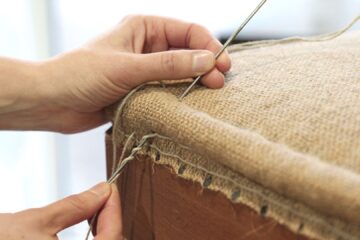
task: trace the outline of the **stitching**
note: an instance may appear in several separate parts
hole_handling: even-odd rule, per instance
[[[143,136],[136,147],[132,148],[130,155],[128,157],[124,158],[126,152],[130,141],[134,137],[135,133],[131,134],[125,143],[123,151],[119,160],[117,161],[117,147],[119,144],[117,140],[117,136],[116,131],[122,128],[120,119],[124,108],[129,98],[135,94],[139,90],[147,84],[142,84],[135,88],[127,94],[121,102],[115,113],[113,124],[113,128],[114,130],[112,138],[113,148],[113,174],[108,181],[110,183],[115,182],[122,172],[123,169],[127,164],[135,159],[135,155],[143,149],[149,139],[156,138],[172,141],[182,148],[189,150],[190,148],[186,146],[178,144],[170,138],[154,133]],[[229,182],[238,187],[256,195],[263,199],[265,199],[272,204],[280,209],[284,209],[297,216],[311,222],[315,222],[322,226],[329,231],[348,239],[355,239],[355,237],[349,235],[341,230],[337,229],[320,219],[308,216],[296,211],[293,211],[290,207],[286,207],[278,203],[267,196],[260,192],[245,186],[228,177],[209,170],[200,165],[191,163],[191,162],[185,160],[179,156],[161,151],[156,145],[150,143],[149,147],[156,150],[165,156],[172,157],[177,159],[184,164],[194,168],[194,169],[203,171],[209,175],[214,176]],[[233,52],[241,50],[275,45],[279,43],[287,43],[299,41],[310,42],[327,41],[335,38],[341,35],[349,29],[360,20],[360,14],[346,27],[336,32],[324,35],[309,38],[295,37],[279,40],[273,40],[253,42],[237,45],[231,48],[229,52]],[[97,214],[92,219],[88,234],[86,238],[87,240],[92,228],[93,222],[96,218]],[[303,229],[305,223],[301,222],[299,228]],[[262,212],[267,212],[267,206],[265,211],[265,207]],[[114,167],[117,162],[117,169]],[[120,137],[122,133],[120,130]],[[236,191],[240,191],[237,188]],[[261,205],[262,207],[267,205]]]
[[[334,227],[320,219],[312,217],[297,211],[293,211],[292,208],[282,205],[273,200],[269,197],[264,194],[260,191],[257,191],[242,184],[225,175],[219,174],[204,167],[200,165],[192,163],[184,159],[177,155],[165,152],[161,150],[157,145],[151,144],[149,147],[157,151],[162,155],[170,157],[175,158],[184,164],[193,168],[197,170],[201,170],[205,173],[226,181],[231,183],[242,190],[244,190],[256,195],[265,200],[269,203],[279,208],[287,211],[297,216],[310,222],[314,222],[322,226],[326,229],[338,235],[339,236],[344,237],[348,239],[352,239],[356,240],[356,238],[339,229],[334,228]],[[236,187],[234,191],[240,191]]]

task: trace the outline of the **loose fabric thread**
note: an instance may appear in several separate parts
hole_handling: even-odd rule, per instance
[[[311,37],[292,37],[276,40],[265,40],[248,42],[231,46],[229,49],[229,52],[248,49],[258,48],[262,47],[266,47],[278,44],[282,44],[301,41],[304,42],[319,42],[332,40],[340,36],[346,32],[354,26],[360,19],[360,15],[359,15],[353,19],[348,25],[341,29],[337,31],[327,34]]]
[[[156,138],[162,138],[173,141],[170,138],[154,133],[143,136],[136,147],[134,147],[128,157],[124,158],[130,144],[136,133],[132,133],[127,139],[119,161],[116,161],[118,141],[114,133],[112,137],[113,147],[113,165],[112,169],[113,171],[111,176],[107,182],[110,183],[114,183],[121,174],[125,166],[130,162],[135,159],[135,155],[142,149],[149,139]],[[360,14],[347,26],[345,28],[333,33],[328,34],[315,37],[310,37],[306,38],[300,37],[295,37],[279,40],[273,40],[253,42],[238,45],[231,48],[232,51],[246,49],[255,48],[274,45],[280,43],[286,43],[300,41],[306,41],[310,42],[325,41],[331,40],[341,35],[352,27],[356,23],[360,20]],[[119,128],[121,113],[129,98],[132,96],[146,84],[143,84],[130,91],[122,101],[116,111],[114,121],[114,132]],[[189,162],[182,159],[178,156],[162,152],[154,145],[150,145],[151,148],[155,149],[161,153],[181,160],[185,164],[187,164],[195,168],[224,179],[227,176],[221,176],[202,167],[192,164]],[[85,239],[87,240],[91,232],[98,213],[92,218],[90,227]],[[339,235],[350,239],[352,237],[343,232],[338,232]],[[294,212],[290,209],[287,210],[298,215],[300,213]],[[227,178],[227,180],[235,184],[232,179]],[[250,191],[252,189],[246,189]],[[261,195],[261,193],[255,193]],[[188,147],[184,146],[188,149]]]
[[[140,151],[147,142],[149,139],[154,138],[158,136],[158,134],[150,134],[148,135],[143,136],[139,143],[136,147],[132,148],[131,152],[128,157],[124,158],[125,159],[120,158],[118,162],[117,166],[112,173],[110,177],[107,181],[108,185],[113,183],[118,179],[122,172],[124,168],[127,164],[135,159],[135,155]],[[90,234],[93,229],[95,221],[99,213],[98,211],[92,218],[90,224],[90,226],[86,235],[85,240],[88,240]],[[134,133],[132,133],[127,139],[125,145],[129,145],[134,135]],[[127,150],[124,147],[123,153]],[[122,154],[122,158],[123,156],[124,154]]]
[[[355,240],[357,239],[343,231],[341,231],[328,225],[328,224],[317,218],[310,218],[298,211],[295,211],[291,208],[284,205],[281,205],[277,202],[270,198],[266,195],[259,191],[257,191],[245,185],[239,183],[233,179],[225,175],[219,174],[204,167],[200,165],[192,163],[175,154],[167,153],[163,151],[155,145],[151,143],[150,148],[151,148],[158,152],[162,155],[176,159],[184,164],[197,170],[199,170],[211,176],[221,179],[230,183],[235,186],[233,194],[237,195],[238,189],[244,190],[248,192],[252,193],[258,196],[274,206],[284,209],[291,213],[309,221],[321,225],[331,232],[335,232],[338,235],[350,240]],[[300,225],[304,225],[304,223],[300,223]],[[237,199],[233,199],[234,201]],[[260,212],[262,211],[260,208]]]
[[[221,55],[226,49],[235,39],[237,36],[249,22],[262,7],[265,4],[267,0],[262,0],[257,6],[254,10],[245,20],[233,33],[225,43],[221,49],[220,50],[215,56],[215,59],[218,59]],[[203,75],[201,75],[194,79],[194,80],[190,85],[179,98],[180,102],[183,99],[196,83],[201,79]]]

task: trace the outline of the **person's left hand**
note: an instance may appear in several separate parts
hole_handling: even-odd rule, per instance
[[[80,194],[71,196],[45,207],[36,209],[31,209],[12,214],[0,214],[0,239],[15,240],[54,240],[58,239],[57,234],[61,231],[84,220],[91,218],[95,213],[101,209],[100,215],[98,215],[95,240],[122,240],[122,228],[120,202],[119,194],[115,185],[111,186],[106,183],[102,183],[97,185],[93,188]],[[84,231],[84,238],[86,234]]]
[[[230,59],[226,50],[215,63],[214,53],[218,52],[222,46],[206,29],[198,25],[172,19],[148,16],[131,16],[126,18],[112,31],[77,49],[44,62],[38,65],[41,81],[38,81],[41,95],[39,109],[36,115],[40,121],[30,123],[29,129],[34,128],[33,124],[37,124],[36,129],[70,133],[84,131],[98,126],[106,122],[104,108],[118,100],[133,88],[143,83],[156,80],[173,80],[194,77],[206,73],[201,82],[206,86],[212,88],[218,88],[224,85],[224,73],[230,69]]]

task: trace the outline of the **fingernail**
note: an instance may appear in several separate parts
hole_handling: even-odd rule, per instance
[[[206,53],[207,52],[200,52],[202,53],[198,53],[193,56],[193,71],[198,75],[200,75],[208,71],[214,66],[215,62],[214,54],[210,52]]]
[[[99,184],[98,184],[91,188],[90,191],[94,193],[100,197],[106,196],[110,193],[111,189],[109,184],[105,183],[101,183]]]

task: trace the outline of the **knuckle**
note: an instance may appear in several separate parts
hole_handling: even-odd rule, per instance
[[[161,62],[162,70],[166,72],[175,73],[176,70],[175,55],[174,53],[168,53],[166,54],[162,54],[161,57]]]
[[[190,40],[191,36],[195,33],[203,33],[201,34],[205,33],[208,34],[208,30],[206,28],[199,24],[191,22],[188,27],[186,34],[186,44],[188,45],[190,44]]]

